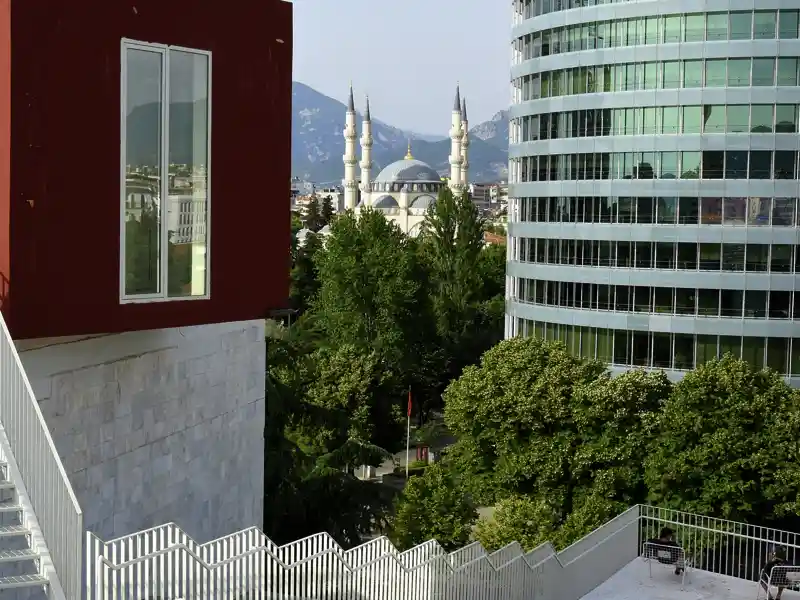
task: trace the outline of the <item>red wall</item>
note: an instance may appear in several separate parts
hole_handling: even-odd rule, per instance
[[[15,338],[105,333],[261,318],[274,309],[286,306],[288,294],[289,208],[292,45],[291,3],[273,0],[0,0],[0,297],[3,313]],[[212,54],[211,240],[210,299],[138,304],[119,304],[120,204],[120,38],[210,50]]]

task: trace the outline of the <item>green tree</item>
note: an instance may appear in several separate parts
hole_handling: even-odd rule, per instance
[[[411,478],[396,501],[394,515],[390,523],[390,538],[399,548],[404,550],[435,538],[447,551],[452,551],[467,544],[471,537],[472,527],[477,518],[477,513],[467,494],[450,473],[439,464],[433,464],[426,469],[423,475]]]
[[[489,551],[495,551],[513,542],[518,542],[527,553],[546,541],[553,541],[557,530],[558,513],[548,501],[539,497],[514,495],[503,499],[498,502],[491,517],[483,518],[479,521],[475,529],[475,538]]]
[[[320,217],[320,221],[322,226],[327,225],[331,223],[335,214],[332,200],[330,195],[326,195],[323,199],[321,206]]]
[[[151,205],[143,207],[138,219],[130,218],[125,222],[125,289],[127,294],[158,293],[160,280],[159,258],[161,254],[160,227],[158,212],[157,208]]]
[[[334,422],[315,426],[313,430],[314,438],[305,442],[318,454],[329,452],[351,439],[367,445],[400,450],[405,420],[401,405],[406,400],[402,395],[397,373],[378,351],[347,344],[324,346],[312,353],[305,365],[311,370],[307,375],[308,384],[305,395],[306,402],[323,408],[338,411],[348,417],[345,428]],[[352,468],[369,463],[354,463]]]
[[[494,551],[516,541],[522,546],[525,551],[530,551],[545,542],[550,542],[559,550],[571,544],[624,511],[628,506],[621,502],[605,498],[599,494],[592,494],[582,500],[580,504],[562,521],[560,512],[547,496],[512,496],[503,499],[498,503],[492,516],[479,521],[475,531],[475,537],[488,551]]]
[[[304,226],[314,232],[319,231],[324,225],[322,217],[320,201],[318,197],[313,193],[306,205],[303,222],[304,222]]]
[[[569,354],[562,344],[530,337],[505,340],[485,353],[479,366],[468,366],[459,378],[451,383],[445,394],[445,423],[458,440],[452,452],[460,471],[471,474],[472,490],[480,502],[490,502],[497,494],[532,493],[545,488],[552,494],[563,495],[569,483],[569,457],[578,440],[572,421],[570,401],[575,387],[593,380],[605,372],[605,366],[596,362],[586,362]]]
[[[429,209],[423,226],[422,237],[429,270],[429,286],[439,333],[446,340],[459,343],[470,325],[477,309],[476,304],[481,298],[482,282],[478,267],[483,247],[483,224],[474,205],[466,194],[455,197],[448,187],[443,187],[436,202]]]
[[[450,385],[445,395],[445,421],[458,440],[451,457],[459,472],[470,473],[476,495],[486,502],[514,494],[545,498],[557,510],[558,524],[563,524],[572,512],[594,494],[627,503],[644,501],[646,494],[642,470],[641,450],[652,435],[657,413],[670,391],[670,383],[662,372],[633,371],[611,378],[602,364],[578,358],[567,352],[563,344],[534,338],[514,338],[500,343],[485,354],[479,367],[468,367],[459,379]]]
[[[355,546],[375,530],[385,528],[394,496],[393,489],[381,484],[360,481],[353,475],[351,466],[365,464],[378,466],[388,455],[379,448],[349,437],[350,415],[340,407],[318,406],[306,400],[307,376],[306,364],[312,361],[313,349],[318,342],[310,330],[304,330],[306,318],[302,317],[292,328],[272,327],[268,339],[267,413],[265,435],[265,478],[264,523],[265,532],[277,543],[285,543],[322,531],[328,532],[344,547]],[[315,427],[325,431],[337,430],[325,444],[302,443],[303,435],[313,440],[319,439],[313,432]]]
[[[482,299],[487,300],[497,297],[504,298],[505,292],[506,260],[506,246],[499,244],[489,244],[482,251],[479,258],[477,267],[482,283]]]
[[[333,343],[368,347],[382,351],[386,359],[394,361],[401,372],[407,369],[408,348],[412,347],[419,332],[418,312],[423,296],[416,256],[410,249],[409,240],[394,223],[390,222],[380,213],[366,209],[357,217],[351,213],[342,214],[333,222],[324,252],[315,253],[315,262],[319,275],[320,289],[312,305],[317,324],[324,336]]]
[[[290,294],[289,299],[290,307],[302,314],[307,310],[317,293],[320,285],[317,270],[314,263],[314,255],[322,246],[322,241],[317,234],[308,234],[305,239],[303,244],[295,249],[293,265],[290,274]]]
[[[747,363],[727,355],[722,359],[708,362],[689,373],[676,386],[659,417],[656,443],[646,459],[646,481],[650,490],[650,500],[659,505],[700,514],[759,524],[772,524],[796,516],[800,511],[798,492],[800,488],[800,448],[797,441],[800,430],[800,393],[788,386],[780,375],[770,370],[757,371]]]
[[[417,243],[419,255],[426,272],[428,306],[420,308],[430,326],[425,326],[423,346],[418,351],[426,368],[421,370],[429,375],[424,378],[420,417],[426,417],[429,411],[440,408],[442,394],[448,383],[460,374],[465,365],[475,364],[483,352],[502,339],[504,306],[502,285],[496,287],[497,273],[491,272],[493,266],[500,266],[503,283],[505,266],[490,260],[495,254],[485,255],[483,235],[484,225],[474,205],[467,194],[456,196],[446,186],[440,193],[436,203],[429,208],[423,228]]]

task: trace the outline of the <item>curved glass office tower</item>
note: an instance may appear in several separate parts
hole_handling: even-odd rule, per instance
[[[534,335],[563,340],[573,352],[623,368],[634,366],[662,368],[676,375],[728,351],[758,366],[769,366],[800,384],[800,291],[795,284],[800,265],[798,230],[798,106],[799,20],[800,0],[703,0],[694,3],[683,0],[517,0],[514,4],[509,210],[510,220],[506,335]]]

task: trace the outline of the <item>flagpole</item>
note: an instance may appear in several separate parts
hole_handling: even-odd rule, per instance
[[[409,475],[410,448],[410,419],[412,410],[411,397],[411,390],[409,386],[408,399],[407,422],[407,435],[406,458],[406,478],[408,481]]]

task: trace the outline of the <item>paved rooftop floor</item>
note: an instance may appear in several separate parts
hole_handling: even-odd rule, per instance
[[[612,577],[588,594],[582,600],[755,600],[757,592],[757,583],[698,570],[690,570],[687,574],[683,591],[681,587],[681,579],[670,569],[657,563],[653,564],[651,579],[647,563],[638,557],[619,571]],[[781,600],[800,600],[800,593],[784,591]],[[763,590],[760,597],[764,599]]]

